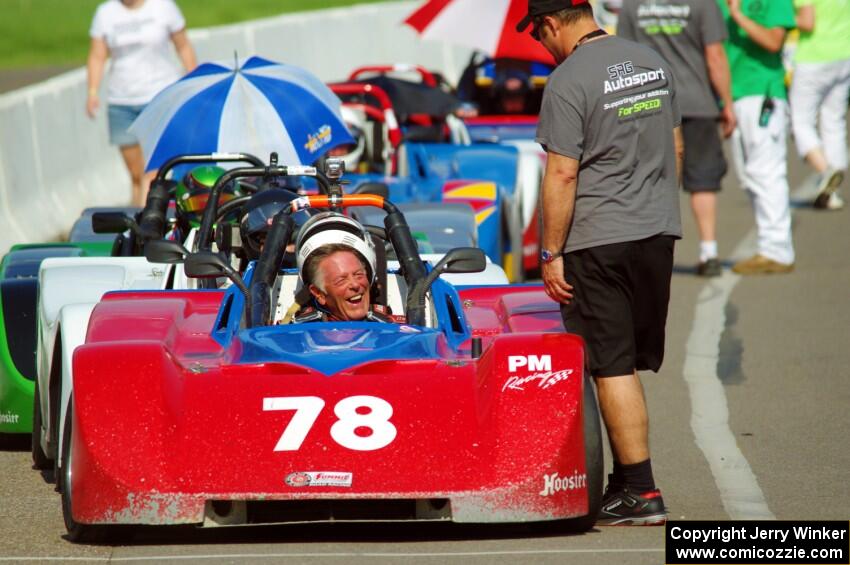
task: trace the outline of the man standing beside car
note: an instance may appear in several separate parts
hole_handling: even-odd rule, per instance
[[[724,47],[727,32],[721,11],[716,2],[703,0],[624,0],[618,21],[617,35],[652,47],[671,65],[679,87],[678,97],[682,118],[682,128],[685,150],[683,174],[683,189],[690,194],[691,207],[700,237],[698,275],[711,277],[721,275],[716,236],[717,193],[727,168],[717,123],[720,118],[724,137],[731,137],[736,125],[732,98],[729,66]]]
[[[559,63],[546,85],[537,135],[548,156],[542,191],[543,228],[542,275],[547,294],[560,303],[566,330],[583,336],[587,346],[587,368],[597,384],[599,403],[614,458],[614,468],[608,482],[597,525],[654,525],[666,522],[666,512],[661,494],[654,484],[648,441],[648,414],[638,370],[659,370],[662,361],[675,239],[682,237],[678,200],[678,173],[681,167],[682,145],[674,79],[670,67],[659,55],[647,47],[607,34],[596,26],[591,6],[584,0],[528,0],[528,14],[516,28],[520,32],[533,22],[532,36],[539,40]]]

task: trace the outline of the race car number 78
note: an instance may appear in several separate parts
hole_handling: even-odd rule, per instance
[[[360,451],[368,451],[380,449],[390,444],[397,436],[397,429],[389,420],[393,413],[393,407],[385,400],[374,396],[360,395],[342,399],[335,405],[334,410],[337,420],[330,428],[330,435],[338,444],[349,449]],[[274,451],[298,451],[324,407],[325,401],[319,397],[309,396],[300,397],[268,397],[263,399],[263,411],[295,410],[295,413],[275,446]],[[371,432],[367,435],[358,435],[355,431],[359,429],[367,429]],[[369,410],[363,414],[363,409]]]

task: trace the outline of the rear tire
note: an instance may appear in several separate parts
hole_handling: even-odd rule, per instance
[[[36,378],[34,394],[33,411],[32,439],[31,448],[33,464],[33,468],[37,470],[45,470],[52,467],[53,462],[47,455],[41,446],[41,437],[43,425],[43,420],[40,405],[40,386]]]
[[[72,488],[71,483],[73,468],[72,454],[73,398],[70,398],[66,414],[61,453],[61,472],[56,482],[61,484],[61,497],[63,518],[68,533],[67,540],[77,543],[89,543],[103,541],[108,535],[108,526],[83,524],[74,520],[72,508]]]
[[[601,508],[603,491],[604,475],[604,460],[600,419],[593,383],[589,375],[585,371],[584,380],[583,409],[583,418],[588,500],[588,515],[566,520],[565,524],[568,530],[578,532],[590,530],[594,526]]]

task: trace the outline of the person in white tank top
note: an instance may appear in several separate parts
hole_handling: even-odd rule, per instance
[[[100,90],[107,59],[111,59],[106,92],[108,109],[110,140],[113,145],[118,145],[131,177],[132,185],[132,204],[138,206],[144,205],[149,184],[156,172],[144,173],[144,160],[139,142],[126,130],[144,107],[160,90],[179,79],[181,74],[171,50],[172,44],[185,71],[190,71],[197,65],[195,53],[186,33],[184,17],[173,0],[107,0],[99,5],[95,13],[90,30],[91,43],[87,63],[88,79],[87,114],[93,118],[100,107]]]

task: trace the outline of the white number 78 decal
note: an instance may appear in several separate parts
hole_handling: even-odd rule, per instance
[[[335,405],[334,412],[338,419],[331,427],[330,435],[338,444],[349,449],[361,451],[376,450],[387,446],[396,438],[397,430],[389,420],[393,413],[393,408],[388,402],[378,397],[362,395],[344,398]],[[325,405],[324,400],[318,397],[304,396],[302,397],[269,397],[263,399],[263,411],[295,410],[295,414],[283,432],[273,451],[298,451]],[[356,435],[355,429],[366,428],[372,432],[367,436]],[[361,408],[369,409],[365,414],[357,412]]]

